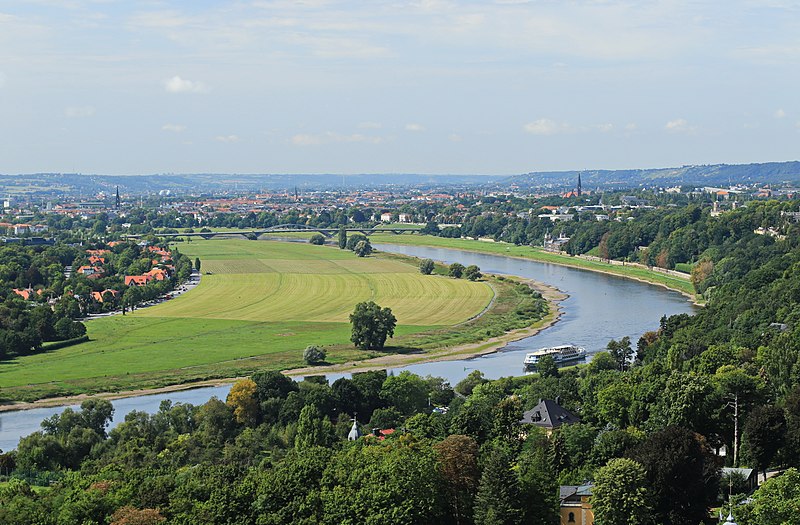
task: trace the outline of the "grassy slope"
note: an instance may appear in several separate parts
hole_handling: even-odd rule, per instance
[[[663,285],[675,290],[691,295],[695,293],[694,288],[688,278],[683,278],[652,271],[636,266],[621,266],[548,252],[541,249],[528,246],[521,246],[505,243],[486,242],[467,239],[454,239],[431,236],[412,235],[376,234],[369,237],[373,243],[388,243],[439,247],[525,258],[539,261],[570,266],[594,271],[598,271],[638,279],[644,281]]]
[[[288,243],[242,241],[229,239],[181,244],[180,249],[189,256],[201,258],[203,271],[212,271],[199,287],[171,301],[127,315],[94,320],[86,324],[92,341],[44,354],[29,356],[0,364],[0,397],[29,399],[49,395],[149,386],[213,377],[227,377],[252,371],[254,367],[289,368],[302,365],[302,350],[309,344],[332,346],[328,360],[334,363],[369,357],[374,353],[358,351],[348,345],[350,329],[347,317],[356,302],[373,298],[381,305],[392,307],[398,319],[396,338],[461,322],[481,311],[491,301],[492,289],[485,284],[420,275],[412,265],[378,258],[358,259],[351,253],[334,248]]]

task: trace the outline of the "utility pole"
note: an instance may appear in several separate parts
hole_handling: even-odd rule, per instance
[[[733,453],[733,467],[738,467],[739,453],[739,439],[740,441],[739,432],[739,393],[733,393],[733,400],[728,402],[727,406],[733,408],[734,428]]]

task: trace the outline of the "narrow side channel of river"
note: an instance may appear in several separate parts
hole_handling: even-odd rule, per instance
[[[541,347],[570,343],[585,347],[590,354],[604,348],[609,340],[630,336],[634,344],[644,332],[657,329],[661,316],[693,312],[694,308],[684,296],[657,286],[594,272],[567,267],[499,256],[417,246],[375,245],[378,249],[451,263],[476,264],[485,272],[520,276],[553,285],[570,296],[562,302],[563,315],[556,324],[536,335],[516,342],[496,353],[470,360],[444,361],[414,365],[400,369],[423,375],[442,376],[454,384],[475,369],[480,370],[489,378],[523,374],[522,363],[525,353]],[[169,399],[175,402],[202,404],[213,396],[225,399],[230,386],[201,388],[173,393],[132,397],[114,401],[115,411],[112,427],[125,419],[125,415],[133,410],[155,413],[163,400]],[[62,411],[65,407],[56,407],[0,413],[0,449],[7,451],[15,448],[20,438],[38,430],[42,420]],[[329,376],[330,381],[342,376]]]

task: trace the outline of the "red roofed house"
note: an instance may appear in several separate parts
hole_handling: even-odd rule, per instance
[[[119,291],[111,289],[106,289],[101,292],[93,291],[91,295],[95,301],[103,303],[104,301],[103,297],[108,293],[115,297],[119,296]]]
[[[373,429],[373,433],[370,434],[366,437],[375,437],[379,440],[382,441],[387,437],[391,435],[397,431],[393,428],[388,429]]]
[[[77,272],[86,276],[87,277],[100,277],[106,272],[98,266],[81,266],[77,271]]]
[[[80,266],[76,272],[88,277],[95,275],[100,276],[104,274],[104,270],[102,268],[94,266],[89,266],[83,265],[85,266]]]
[[[169,278],[169,274],[166,270],[159,268],[154,268],[144,274],[144,275],[149,276],[158,281],[163,281]]]
[[[154,278],[149,275],[139,275],[137,276],[125,276],[125,286],[144,286],[148,284]]]
[[[26,300],[30,300],[31,296],[36,292],[37,295],[42,295],[43,291],[40,289],[35,291],[30,288],[24,289],[18,289],[14,288],[13,291],[24,299]]]
[[[97,263],[104,264],[105,264],[106,261],[104,257],[100,257],[93,255],[89,257],[89,262],[93,265]]]

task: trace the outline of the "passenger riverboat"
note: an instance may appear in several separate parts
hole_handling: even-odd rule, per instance
[[[528,368],[536,368],[540,359],[545,356],[551,356],[556,364],[583,359],[586,355],[586,350],[582,347],[574,345],[558,345],[560,346],[546,347],[527,354],[524,361],[524,365]]]

